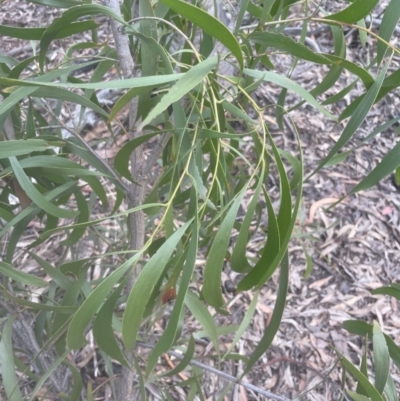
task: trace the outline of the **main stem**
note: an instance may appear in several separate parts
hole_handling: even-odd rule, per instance
[[[143,172],[144,159],[143,154],[143,147],[140,146],[135,149],[130,158],[132,177],[137,184],[132,183],[127,194],[129,208],[133,208],[142,205],[144,201],[147,178]],[[122,74],[125,79],[134,77],[135,64],[130,51],[129,42],[120,25],[115,20],[111,19],[111,26]],[[129,245],[131,250],[139,250],[144,246],[145,228],[145,216],[142,211],[138,211],[129,215],[129,222],[130,240]],[[117,386],[117,397],[118,401],[129,401],[134,398],[133,389],[133,385],[135,374],[132,370],[123,366],[121,378]],[[129,136],[131,140],[143,134],[135,130],[135,124],[137,113],[137,100],[132,100],[129,105]],[[120,6],[118,0],[105,0],[105,4],[113,11],[120,16]],[[129,280],[125,292],[130,293],[136,280],[138,274],[137,269]],[[131,351],[126,350],[125,355],[130,366],[133,366],[133,356]]]

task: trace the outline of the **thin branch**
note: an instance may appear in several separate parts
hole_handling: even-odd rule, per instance
[[[61,127],[72,135],[79,140],[83,147],[101,163],[103,167],[107,170],[108,174],[113,177],[114,180],[118,182],[118,183],[123,189],[127,193],[129,190],[129,188],[121,179],[115,172],[114,169],[109,166],[91,147],[76,131],[76,130],[73,126],[72,128],[62,122],[60,118],[56,115],[50,107],[46,107],[48,113],[51,114],[53,118],[57,120]]]
[[[268,397],[273,400],[280,401],[291,401],[290,399],[283,396],[277,395],[266,390],[261,389],[245,381],[242,381],[237,378],[219,370],[197,361],[193,360],[190,363],[195,366],[214,374],[218,375],[218,376],[234,383],[240,385],[261,395]],[[137,341],[137,345],[142,347],[147,348],[153,349],[155,345],[148,343]],[[168,351],[167,354],[181,360],[185,357],[177,352],[172,351]]]

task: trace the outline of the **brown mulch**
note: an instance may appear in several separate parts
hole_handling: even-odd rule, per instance
[[[343,163],[322,170],[304,183],[304,197],[290,250],[290,282],[286,308],[280,329],[270,348],[250,373],[244,379],[256,386],[293,399],[308,389],[312,389],[304,399],[319,401],[340,399],[342,370],[337,364],[337,355],[332,346],[358,366],[363,347],[363,339],[349,334],[340,327],[344,320],[362,319],[370,323],[376,320],[384,331],[399,345],[400,339],[399,303],[392,298],[372,295],[370,290],[398,280],[400,253],[400,193],[389,176],[373,188],[345,199],[340,205],[328,210],[329,205],[342,197],[368,173],[396,143],[398,135],[396,124],[354,151]],[[311,173],[339,137],[344,127],[343,122],[336,125],[309,106],[303,106],[290,114],[299,133],[305,160],[305,173]],[[261,289],[255,314],[250,326],[236,347],[236,352],[249,356],[267,329],[275,303],[279,277],[276,273],[269,282]],[[0,4],[0,24],[16,26],[40,26],[57,16],[59,11],[18,0],[9,0]],[[395,91],[375,105],[353,139],[346,145],[345,150],[353,148],[377,126],[398,115],[400,99]],[[218,318],[218,324],[239,324],[252,298],[251,291],[235,295],[233,289],[240,277],[226,268],[223,279],[226,298],[230,299],[230,316]],[[299,61],[291,77],[308,89],[314,87],[326,73],[327,67]],[[78,357],[79,366],[85,369],[97,385],[103,385],[104,369],[94,349],[88,346]],[[38,267],[23,250],[38,234],[42,226],[33,222],[19,246],[15,258],[15,266],[24,266],[25,271],[32,271]],[[293,130],[286,126],[283,132],[272,123],[270,129],[279,147],[298,155],[297,144]],[[348,32],[347,42],[354,61],[365,62],[374,45],[371,39],[363,49],[355,32]],[[5,52],[20,60],[32,55],[27,42],[4,37],[1,44]],[[56,263],[63,251],[58,242],[64,238],[60,235],[34,251],[49,262]],[[228,383],[206,371],[203,382],[205,395],[210,399]],[[279,89],[266,85],[256,94],[259,105],[267,105],[277,100]],[[83,257],[107,252],[107,246],[99,244],[87,237],[78,256]],[[212,355],[213,349],[207,341],[198,339],[196,353],[201,361],[212,366],[214,362],[205,356]],[[266,399],[237,385],[232,392],[232,400],[261,400]],[[111,159],[118,147],[108,138],[97,144],[97,151]],[[126,234],[112,222],[106,222],[111,240],[122,245]],[[338,105],[331,106],[332,113],[338,115],[364,88],[359,84],[353,93]],[[107,128],[99,124],[86,133],[85,141],[95,141],[105,135]],[[241,362],[229,361],[220,368],[227,373],[237,377],[243,367]],[[287,72],[291,64],[291,58],[278,55],[273,59],[279,72]],[[265,238],[263,232],[255,234],[249,248],[249,256],[256,254]],[[60,50],[71,44],[61,40],[52,43],[53,59],[55,63],[62,58]],[[313,39],[322,48],[328,50],[333,41],[328,31]],[[329,94],[337,93],[352,81],[352,77],[344,74]],[[310,276],[304,279],[306,260],[304,250],[313,258],[313,268]],[[167,358],[158,367],[159,371],[166,370],[177,364],[177,360]],[[400,391],[400,371],[393,365],[391,370],[396,386]],[[272,196],[278,196],[278,185],[272,178],[268,184]],[[160,394],[159,389],[149,386],[149,399],[156,399]],[[175,388],[171,394],[176,399],[185,399],[185,393]],[[287,99],[287,106],[296,104],[299,99],[289,92]],[[110,35],[108,25],[104,24],[101,30],[101,41]],[[186,324],[189,331],[198,330],[196,323],[188,317]],[[225,336],[221,349],[226,350],[233,336]],[[399,69],[399,59],[394,57],[391,69]],[[158,329],[163,330],[166,321],[160,320]],[[183,373],[178,380],[185,380],[189,374]],[[123,133],[117,139],[118,145],[123,139]],[[173,382],[165,380],[166,389]],[[199,260],[199,268],[204,265],[204,260]],[[82,58],[92,54],[82,52]],[[354,387],[348,378],[347,386]],[[93,276],[100,273],[94,269]]]

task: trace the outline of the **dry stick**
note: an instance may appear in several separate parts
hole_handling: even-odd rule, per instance
[[[261,389],[245,381],[242,381],[235,377],[228,374],[217,369],[202,363],[195,360],[193,360],[189,363],[204,370],[205,370],[217,375],[220,377],[242,386],[257,393],[268,397],[273,400],[280,401],[292,401],[284,396],[277,395],[266,390]],[[137,341],[136,345],[151,349],[155,348],[153,344]],[[185,357],[177,352],[172,351],[168,351],[167,354],[181,360]]]

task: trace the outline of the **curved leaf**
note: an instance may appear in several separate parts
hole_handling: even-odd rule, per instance
[[[2,374],[2,384],[4,388],[9,401],[24,401],[18,385],[18,380],[16,375],[16,371],[14,365],[14,360],[12,338],[12,326],[16,316],[14,315],[8,318],[3,328],[1,333],[0,344],[0,363]]]
[[[23,272],[15,268],[11,265],[7,263],[0,261],[0,272],[6,276],[19,283],[30,285],[41,288],[42,287],[46,287],[50,284],[48,282],[40,278],[28,273]]]
[[[0,149],[0,159],[9,158],[7,157],[25,155],[29,154],[33,152],[40,152],[57,147],[61,147],[65,145],[65,142],[59,141],[50,142],[45,140],[34,138],[36,139],[18,140],[14,140],[2,141]]]
[[[390,366],[390,358],[385,338],[376,320],[373,324],[373,348],[375,371],[375,386],[378,392],[382,394],[386,385],[388,379]]]
[[[399,20],[400,16],[400,2],[397,0],[391,0],[384,13],[379,29],[379,37],[388,42],[389,42],[391,38]],[[387,48],[386,44],[379,40],[378,39],[377,46],[377,62],[379,66],[383,58]]]
[[[182,277],[179,286],[177,297],[175,301],[174,307],[169,319],[165,330],[161,337],[153,349],[147,361],[146,376],[148,376],[154,367],[162,353],[166,353],[172,346],[176,336],[181,315],[182,314],[185,300],[191,281],[195,265],[197,255],[198,243],[198,229],[199,229],[197,220],[194,220],[192,232],[192,236],[189,247],[188,252],[183,269]],[[196,206],[195,210],[197,210],[197,197],[194,200]]]
[[[175,248],[189,225],[193,221],[191,219],[168,238],[142,269],[136,281],[128,298],[123,318],[122,329],[122,333],[124,344],[128,349],[132,349],[135,345],[137,333],[148,301],[150,298],[151,294]]]
[[[349,140],[360,126],[364,120],[375,101],[384,79],[389,65],[389,63],[387,63],[378,75],[375,81],[371,86],[359,104],[351,117],[338,141],[336,143],[331,149],[328,154],[319,164],[316,169],[312,172],[311,176],[320,170]]]
[[[220,42],[229,49],[238,61],[240,69],[243,70],[243,55],[239,44],[228,28],[217,19],[201,9],[190,4],[179,0],[159,0],[163,3],[182,16],[201,28],[204,31]]]
[[[87,326],[104,301],[107,296],[117,282],[132,266],[139,258],[144,251],[143,249],[118,268],[108,277],[101,282],[90,294],[74,315],[70,323],[67,335],[67,344],[70,349],[77,349],[84,345],[85,343],[84,333]]]
[[[79,214],[79,212],[65,210],[55,205],[49,201],[38,191],[24,171],[15,157],[10,157],[9,160],[15,176],[23,189],[31,200],[39,207],[48,213],[57,217],[64,218],[70,218],[75,216]]]
[[[253,366],[260,358],[263,353],[265,353],[271,344],[279,328],[281,322],[286,301],[289,277],[289,260],[288,255],[286,252],[281,265],[281,267],[277,297],[271,320],[268,327],[256,348],[251,355],[242,375],[243,376],[250,371]]]
[[[93,334],[100,349],[104,351],[107,355],[120,362],[123,366],[130,367],[124,355],[119,346],[114,334],[112,323],[115,305],[127,281],[127,277],[106,301],[99,311],[97,316],[94,321],[93,326]]]
[[[181,99],[191,90],[197,86],[210,72],[214,68],[218,65],[218,57],[211,57],[189,69],[169,90],[167,94],[162,97],[160,101],[150,112],[138,128],[140,130],[147,124],[148,124],[156,117],[168,108],[172,104]]]
[[[355,23],[364,18],[372,11],[374,7],[378,4],[379,0],[355,0],[345,9],[337,13],[326,16],[324,19],[333,20],[341,22],[350,23]]]
[[[224,260],[231,236],[231,233],[235,220],[244,192],[243,190],[233,203],[220,226],[211,246],[204,271],[204,281],[203,290],[202,290],[205,300],[219,312],[224,314],[227,312],[223,309],[224,301],[222,296],[221,283],[221,276]]]
[[[333,120],[338,119],[318,103],[318,102],[308,91],[303,88],[298,84],[292,80],[286,77],[274,72],[266,71],[250,70],[245,68],[243,72],[247,75],[257,79],[261,79],[267,82],[271,82],[277,85],[288,89],[294,92],[326,116]]]

